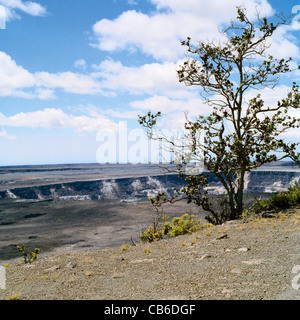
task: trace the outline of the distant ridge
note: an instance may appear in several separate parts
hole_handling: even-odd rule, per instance
[[[161,175],[144,175],[132,177],[106,178],[95,180],[76,181],[63,183],[45,184],[13,188],[6,188],[0,192],[0,198],[19,200],[23,199],[44,201],[45,200],[96,200],[109,199],[130,200],[142,198],[146,198],[150,195],[153,195],[159,191],[169,195],[173,194],[173,189],[182,187],[183,181],[177,174]],[[254,171],[247,175],[245,181],[246,185],[245,192],[250,193],[272,193],[284,191],[295,182],[300,182],[300,171],[295,171],[291,170],[285,171]],[[209,184],[208,189],[211,194],[223,194],[224,190],[218,179],[215,175],[211,174],[208,178]]]

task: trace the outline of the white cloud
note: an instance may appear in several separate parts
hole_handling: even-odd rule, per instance
[[[0,96],[15,96],[27,99],[37,98],[43,100],[53,99],[56,98],[56,91],[61,90],[67,93],[78,94],[88,94],[92,95],[99,94],[105,96],[112,96],[118,93],[125,93],[143,95],[161,94],[176,98],[191,97],[193,89],[187,87],[183,84],[179,83],[176,71],[180,62],[174,63],[170,62],[145,64],[138,67],[129,67],[125,66],[119,61],[115,61],[110,59],[102,61],[99,65],[93,65],[94,71],[90,73],[68,72],[49,73],[44,71],[40,72],[32,73],[16,63],[10,56],[3,52],[0,52]],[[87,63],[83,60],[77,60],[75,64],[79,67],[85,67]]]
[[[79,94],[90,94],[103,93],[100,84],[96,79],[89,75],[79,73],[67,72],[54,73],[42,72],[31,73],[23,67],[18,65],[10,56],[3,52],[0,52],[0,67],[1,71],[0,76],[0,96],[15,96],[22,97],[27,99],[38,98],[43,100],[48,99],[52,99],[56,97],[54,93],[54,89],[61,89],[65,92]]]
[[[183,85],[178,82],[176,71],[177,64],[169,62],[161,64],[157,63],[145,64],[139,67],[126,67],[119,61],[105,60],[98,66],[93,66],[96,70],[91,76],[102,79],[100,87],[114,91],[128,92],[132,94],[144,94],[146,93],[151,94],[161,92],[168,90],[178,90],[183,88]]]
[[[150,110],[154,112],[160,111],[164,114],[172,113],[173,112],[177,112],[181,113],[181,117],[183,118],[184,112],[188,112],[191,117],[207,114],[211,109],[208,105],[204,103],[200,97],[195,96],[192,98],[186,100],[178,99],[171,99],[168,97],[155,95],[151,97],[144,100],[135,101],[131,102],[130,106],[136,109],[140,109],[146,111]]]
[[[15,136],[7,134],[8,133],[4,130],[3,130],[1,131],[0,132],[0,137],[3,138],[10,140],[16,140],[17,138]]]
[[[7,117],[4,114],[0,113],[0,126],[17,127],[37,128],[56,129],[63,129],[70,128],[80,133],[89,132],[96,132],[104,128],[109,128],[117,131],[117,126],[115,123],[104,116],[100,115],[93,117],[83,115],[79,116],[72,115],[66,113],[60,109],[50,108],[45,109],[27,113],[23,112]]]
[[[92,104],[87,104],[89,105],[81,105],[74,107],[73,105],[72,109],[78,110],[80,112],[89,116],[93,117],[97,117],[100,115],[108,116],[109,118],[113,117],[119,119],[132,119],[137,120],[139,112],[140,113],[142,113],[142,111],[134,109],[135,110],[121,109],[120,110],[119,106],[115,107],[116,108],[103,109],[96,106]]]
[[[282,85],[278,86],[273,89],[269,88],[265,88],[261,89],[258,91],[253,89],[246,92],[245,91],[244,97],[246,101],[248,101],[253,98],[257,96],[259,94],[261,95],[261,99],[266,103],[264,105],[267,107],[275,107],[277,106],[277,102],[287,97],[287,94],[291,91],[291,87],[290,87],[286,85]]]
[[[79,59],[75,61],[74,64],[75,67],[83,70],[86,70],[87,66],[87,64],[85,60],[83,59]]]
[[[174,12],[194,12],[197,14],[202,13],[200,14],[212,15],[219,19],[224,17],[229,19],[231,16],[232,10],[235,10],[236,6],[242,6],[249,10],[250,17],[253,17],[255,13],[255,6],[262,15],[269,15],[273,12],[272,8],[269,3],[265,0],[252,1],[228,0],[223,0],[221,4],[220,1],[216,0],[207,1],[201,0],[184,0],[186,1],[178,0],[151,0],[151,2],[157,6],[157,9],[166,9],[171,10]]]
[[[193,18],[181,16],[180,19],[182,23],[180,32],[178,28],[179,20],[174,14],[170,15],[162,13],[151,16],[133,10],[122,13],[117,19],[112,21],[104,19],[96,23],[93,28],[98,40],[97,46],[100,50],[113,51],[124,49],[134,50],[139,49],[144,53],[150,55],[159,60],[175,60],[184,53],[184,49],[180,45],[179,39],[184,40],[188,34],[188,28],[184,28],[184,20]],[[194,18],[194,23],[198,22]]]
[[[39,86],[52,89],[58,88],[70,93],[85,94],[93,94],[101,92],[100,84],[96,82],[93,78],[88,75],[78,73],[68,72],[55,73],[41,72],[36,72],[35,77],[36,85]]]
[[[17,89],[30,87],[34,86],[35,82],[34,76],[29,72],[22,67],[17,65],[15,61],[12,60],[10,56],[3,52],[0,52],[0,70],[1,68],[0,77],[0,96],[17,95]]]
[[[273,13],[272,8],[266,0],[252,0],[246,2],[242,0],[226,0],[221,2],[217,0],[205,1],[207,0],[190,0],[186,1],[176,0],[152,0],[152,3],[156,6],[157,10],[154,14],[149,15],[133,10],[123,12],[120,16],[113,20],[103,19],[97,22],[93,27],[97,42],[94,46],[98,47],[100,50],[113,51],[122,49],[131,50],[139,49],[144,53],[150,55],[159,60],[167,60],[175,61],[183,54],[184,50],[180,45],[180,41],[186,39],[187,35],[198,41],[216,38],[221,38],[217,26],[228,22],[232,19],[236,17],[236,6],[239,5],[245,6],[249,11],[250,19],[256,12],[255,7],[263,15],[269,15]]]
[[[0,52],[0,67],[2,71],[0,74],[0,96],[16,96],[28,99],[36,98],[43,99],[52,99],[56,97],[54,91],[60,89],[67,93],[82,94],[101,94],[105,96],[112,95],[117,92],[125,92],[133,94],[150,94],[166,92],[181,95],[186,91],[184,85],[178,82],[176,70],[178,64],[170,62],[146,64],[139,67],[130,67],[124,66],[120,61],[105,60],[97,66],[94,66],[95,71],[89,74],[66,72],[50,73],[45,71],[33,73],[18,65],[10,56],[3,52]],[[77,61],[77,66],[86,66],[85,61]]]
[[[141,114],[142,116],[142,111],[140,110],[122,110],[115,108],[117,109],[110,109],[104,110],[100,113],[107,115],[111,117],[117,118],[121,120],[130,119],[136,120],[136,124],[137,123],[138,115]]]
[[[20,11],[28,14],[34,16],[42,16],[46,15],[47,11],[46,8],[36,2],[31,1],[13,0],[0,0],[0,4],[5,10],[5,20],[8,21],[19,17],[19,16],[16,12]]]
[[[174,112],[176,113],[169,114],[167,115],[163,114],[161,119],[158,123],[158,124],[157,128],[159,129],[166,128],[170,130],[175,130],[182,131],[184,128],[184,124],[186,123],[186,119],[183,113],[184,112]]]
[[[288,59],[290,56],[294,59],[298,59],[300,55],[300,51],[297,45],[298,40],[291,32],[295,31],[299,33],[300,27],[300,22],[293,22],[292,24],[279,26],[272,36],[269,40],[270,47],[267,52],[277,58],[283,58]]]
[[[34,96],[40,99],[43,100],[55,99],[56,97],[53,91],[54,90],[49,89],[37,88],[36,92],[36,96]]]
[[[162,116],[158,123],[158,128],[165,128],[179,130],[183,130],[186,119],[185,114],[190,120],[194,120],[200,115],[208,115],[212,111],[210,106],[204,103],[200,96],[195,93],[192,97],[192,95],[187,99],[173,99],[167,96],[163,96],[155,95],[146,99],[133,101],[130,103],[130,107],[137,110],[136,113],[142,115],[151,109],[151,112],[155,113],[159,111],[162,112]]]
[[[128,0],[128,4],[131,5],[138,5],[138,2],[134,0]]]
[[[277,107],[277,102],[282,100],[286,98],[288,93],[291,91],[291,87],[285,85],[281,85],[274,88],[275,89],[265,88],[258,91],[254,90],[248,91],[244,96],[246,101],[258,95],[258,93],[261,94],[261,98],[264,102],[265,107]],[[291,129],[281,134],[281,138],[283,138],[287,141],[293,142],[300,141],[300,128]],[[288,115],[295,118],[300,119],[300,109],[289,109]]]

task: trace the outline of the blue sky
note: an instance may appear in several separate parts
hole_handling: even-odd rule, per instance
[[[196,40],[219,39],[217,27],[225,24],[236,16],[235,5],[245,5],[250,15],[254,15],[255,7],[264,15],[270,16],[282,12],[288,15],[298,3],[294,1],[238,0],[184,0],[47,0],[28,1],[18,0],[0,0],[0,18],[3,27],[0,31],[0,165],[9,165],[96,162],[101,141],[97,141],[97,132],[118,132],[120,123],[126,123],[128,131],[138,128],[137,116],[150,110],[163,112],[161,127],[172,129],[180,127],[184,121],[183,111],[188,110],[191,116],[208,113],[208,109],[201,99],[197,88],[188,88],[178,82],[175,70],[185,56],[180,41],[189,36]],[[272,53],[276,56],[286,58],[290,56],[298,63],[300,29],[297,21],[290,26],[280,28],[274,38]],[[285,95],[293,80],[298,80],[300,74],[295,74],[293,79],[286,76],[276,90],[262,92],[267,103],[271,104]],[[290,140],[297,140],[300,133],[296,131],[286,136]]]

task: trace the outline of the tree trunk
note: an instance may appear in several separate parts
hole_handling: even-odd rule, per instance
[[[240,172],[240,174],[238,182],[238,187],[236,195],[236,210],[234,219],[238,218],[243,212],[243,205],[244,187],[244,180],[245,172],[244,170]]]
[[[238,172],[236,180],[236,186],[235,190],[227,190],[228,198],[229,198],[230,212],[229,219],[232,220],[236,219],[242,214],[243,210],[243,206],[244,186],[244,180],[245,170]]]

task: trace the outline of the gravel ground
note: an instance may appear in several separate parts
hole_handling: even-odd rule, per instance
[[[300,299],[300,290],[296,287],[300,281],[295,266],[300,265],[300,209],[283,212],[272,218],[254,218],[229,222],[224,225],[201,229],[197,232],[148,244],[141,243],[135,246],[111,248],[97,251],[89,251],[50,256],[30,264],[9,266],[6,270],[6,290],[0,290],[0,299],[39,300],[111,299],[118,300],[160,300],[164,299],[177,300],[227,299],[231,300],[246,299],[262,299],[273,300]]]

